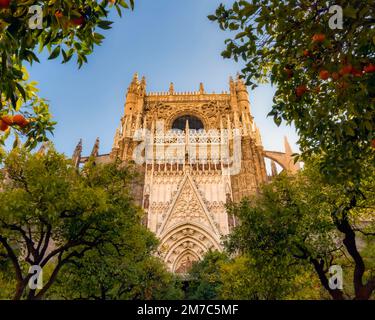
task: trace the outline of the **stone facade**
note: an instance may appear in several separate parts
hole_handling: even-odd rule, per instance
[[[197,92],[175,92],[172,82],[168,92],[156,93],[146,93],[146,78],[140,79],[135,75],[127,91],[124,115],[116,132],[112,152],[107,155],[99,155],[99,139],[95,143],[92,154],[100,162],[108,162],[118,158],[125,162],[136,161],[141,175],[141,182],[134,188],[136,197],[144,209],[145,215],[144,223],[160,238],[159,253],[171,271],[183,273],[209,250],[222,250],[222,237],[228,234],[236,223],[235,219],[227,214],[225,204],[231,201],[239,202],[243,197],[253,195],[268,178],[264,158],[268,157],[279,163],[286,170],[295,171],[299,168],[291,160],[291,150],[286,140],[286,153],[266,151],[263,148],[260,133],[251,114],[248,92],[244,82],[238,78],[234,80],[230,77],[229,92],[216,93],[206,93],[202,84]],[[87,158],[81,156],[82,144],[78,144],[73,157],[76,163],[86,162]],[[237,142],[240,146],[240,154],[234,155]],[[237,164],[241,165],[236,171],[230,170]],[[185,121],[186,125],[182,129],[180,124]],[[271,170],[276,174],[274,163]]]

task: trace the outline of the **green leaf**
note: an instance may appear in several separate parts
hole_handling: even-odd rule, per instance
[[[112,24],[114,23],[111,21],[107,21],[103,20],[98,22],[98,27],[105,30],[110,29]]]
[[[21,84],[20,83],[16,83],[16,85],[22,96],[24,101],[27,101],[27,98],[25,90]]]
[[[48,59],[51,60],[57,58],[59,56],[61,48],[61,46],[59,46],[55,47],[55,48],[51,54]]]

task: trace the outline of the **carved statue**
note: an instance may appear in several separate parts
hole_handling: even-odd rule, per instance
[[[191,268],[193,264],[193,262],[190,258],[190,256],[188,256],[182,260],[179,266],[175,271],[177,273],[187,273]]]
[[[148,210],[149,206],[149,195],[147,195],[149,194],[145,195],[144,200],[144,206],[143,206],[145,210]]]

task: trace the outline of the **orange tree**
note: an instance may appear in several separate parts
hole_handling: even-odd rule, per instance
[[[13,295],[13,299],[43,299],[59,278],[74,278],[75,285],[59,289],[55,294],[63,294],[75,299],[80,293],[86,297],[100,295],[101,285],[112,292],[111,297],[120,297],[119,291],[123,291],[125,296],[131,295],[132,285],[140,286],[137,277],[164,277],[165,273],[158,266],[158,262],[150,261],[151,254],[157,245],[157,241],[153,234],[141,224],[142,211],[135,204],[130,193],[130,186],[135,176],[134,167],[124,166],[117,162],[106,165],[99,165],[90,160],[81,171],[77,171],[70,161],[50,147],[43,153],[30,153],[23,149],[15,148],[6,156],[0,178],[0,199],[2,206],[0,217],[0,281],[5,282],[8,293]],[[32,275],[29,270],[33,266],[39,266],[43,271],[43,286],[39,290],[28,285]],[[2,293],[1,298],[10,298]],[[122,290],[117,288],[123,285]]]
[[[267,293],[267,279],[281,284],[277,291],[284,290],[280,292],[273,291],[274,294],[295,291],[301,281],[307,288],[309,281],[319,281],[322,289],[334,299],[373,299],[375,290],[375,261],[374,256],[375,240],[375,221],[374,217],[375,203],[375,167],[367,163],[368,177],[361,180],[357,194],[353,193],[347,194],[346,186],[340,183],[334,184],[326,182],[315,163],[311,161],[306,163],[304,169],[293,175],[282,173],[271,182],[264,185],[254,197],[229,206],[230,212],[237,216],[241,222],[230,235],[227,244],[230,253],[248,254],[254,261],[254,284],[261,284],[259,293]],[[342,286],[333,286],[332,269],[335,265],[342,268],[343,279]],[[315,278],[309,279],[311,270],[315,274]]]
[[[221,29],[235,32],[234,36],[226,40],[226,49],[222,54],[224,58],[242,59],[246,63],[241,75],[253,88],[259,80],[270,80],[277,88],[273,101],[272,110],[269,114],[278,126],[283,120],[288,124],[294,123],[300,137],[299,141],[302,159],[306,159],[319,155],[321,172],[330,180],[349,182],[349,188],[355,188],[362,175],[366,175],[365,167],[361,164],[369,159],[374,161],[375,141],[375,39],[374,14],[375,8],[369,1],[355,0],[315,1],[301,0],[286,1],[272,0],[253,0],[251,1],[234,1],[230,8],[221,4],[209,19],[218,22]],[[342,9],[343,29],[333,29],[340,16],[340,11],[333,10],[332,5],[339,5]]]
[[[8,136],[11,128],[18,134],[26,136],[26,146],[33,148],[38,142],[46,140],[46,132],[52,132],[54,123],[48,110],[48,105],[45,100],[38,97],[35,83],[29,81],[24,64],[28,63],[39,62],[38,54],[46,49],[50,52],[49,59],[54,59],[60,56],[64,64],[76,56],[79,68],[87,61],[87,55],[92,53],[95,45],[100,45],[105,37],[97,29],[110,29],[112,22],[107,20],[110,9],[116,9],[120,17],[123,9],[134,8],[134,0],[109,0],[100,1],[92,0],[57,0],[53,1],[39,0],[0,0],[0,129],[3,133],[0,138],[2,144]]]

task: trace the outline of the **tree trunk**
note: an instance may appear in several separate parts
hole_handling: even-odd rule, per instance
[[[17,282],[16,291],[13,297],[13,300],[20,300],[24,292],[26,285],[25,286],[25,281],[23,280],[24,281],[19,281]]]
[[[321,283],[331,296],[333,300],[345,300],[344,295],[342,290],[336,289],[331,289],[329,286],[329,282],[325,272],[324,271],[324,263],[320,262],[316,259],[310,257],[310,261],[313,265],[317,273]]]

